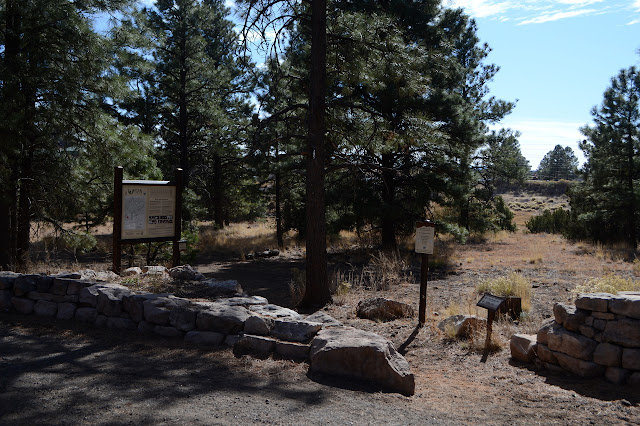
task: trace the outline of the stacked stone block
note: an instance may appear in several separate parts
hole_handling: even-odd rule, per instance
[[[329,374],[333,373],[373,381],[385,388],[411,396],[414,390],[414,379],[407,362],[395,349],[390,342],[383,344],[367,335],[354,338],[345,343],[348,350],[325,345],[324,351],[316,350],[317,362],[311,355],[311,343],[322,329],[344,328],[338,321],[321,312],[305,317],[289,309],[269,304],[265,298],[238,295],[209,302],[194,301],[167,294],[135,293],[123,285],[89,281],[62,276],[28,275],[0,271],[0,312],[14,311],[62,320],[72,320],[91,323],[97,326],[143,333],[152,333],[166,337],[183,338],[186,343],[194,345],[218,345],[226,342],[239,355],[250,354],[263,358],[275,355],[280,358],[298,361],[309,361],[316,371]],[[339,357],[329,355],[323,358],[320,354],[341,350],[349,355],[359,363],[376,368],[344,372]],[[380,374],[382,364],[387,366],[384,376]]]
[[[553,309],[554,318],[547,322],[534,336],[514,335],[511,341],[511,349],[512,357],[528,362],[535,361],[550,369],[561,369],[585,378],[604,377],[609,381],[617,384],[626,383],[636,386],[640,384],[640,292],[623,292],[616,295],[605,293],[580,294],[576,300],[575,305],[556,304]]]

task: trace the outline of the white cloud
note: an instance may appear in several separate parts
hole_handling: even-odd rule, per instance
[[[447,4],[451,7],[460,8],[464,8],[466,12],[472,16],[480,18],[498,15],[500,15],[512,8],[511,2],[502,2],[491,0],[448,0]]]
[[[470,15],[476,18],[490,18],[502,21],[512,20],[521,24],[538,24],[600,13],[632,12],[631,14],[640,12],[640,0],[606,0],[549,0],[447,0],[446,4],[451,7],[461,7]]]
[[[564,12],[559,12],[548,14],[544,14],[531,19],[525,20],[519,23],[519,25],[533,24],[537,24],[565,19],[583,15],[598,13],[599,11],[595,9],[581,9],[579,10],[570,11]]]

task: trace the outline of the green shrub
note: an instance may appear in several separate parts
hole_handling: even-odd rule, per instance
[[[570,234],[572,223],[572,216],[570,211],[562,209],[550,210],[547,209],[543,211],[542,215],[532,217],[526,224],[527,227],[531,233],[540,233],[561,234],[566,236]]]

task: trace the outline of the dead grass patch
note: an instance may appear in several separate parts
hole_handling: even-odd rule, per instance
[[[623,291],[640,291],[640,281],[637,281],[630,278],[625,278],[613,273],[607,273],[605,276],[589,280],[582,285],[576,286],[573,292],[574,294],[587,293],[605,293],[616,294]]]

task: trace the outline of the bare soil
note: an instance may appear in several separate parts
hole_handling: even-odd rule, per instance
[[[364,298],[381,296],[411,304],[417,309],[419,297],[419,258],[408,253],[401,281],[385,290],[374,291],[354,286],[324,310],[347,325],[373,331],[390,339],[406,357],[416,378],[416,394],[411,398],[379,392],[358,382],[306,375],[307,365],[272,359],[234,358],[229,349],[220,348],[207,352],[170,339],[155,339],[81,327],[72,323],[53,324],[17,315],[0,315],[0,424],[67,423],[74,424],[177,423],[212,424],[245,423],[295,424],[640,424],[640,389],[556,373],[510,360],[508,341],[513,333],[535,333],[556,302],[572,303],[574,286],[608,273],[634,278],[633,263],[623,260],[625,254],[586,244],[574,244],[556,235],[533,235],[519,231],[513,234],[502,233],[453,247],[447,268],[433,268],[428,283],[427,325],[418,329],[416,317],[382,323],[360,319],[354,314],[357,303]],[[474,306],[479,297],[473,292],[477,283],[485,279],[502,276],[515,271],[527,277],[532,286],[531,312],[519,321],[502,321],[495,325],[493,339],[500,347],[498,351],[483,352],[484,334],[469,341],[450,340],[436,326],[448,314],[475,312],[484,316],[487,312]],[[303,255],[294,249],[275,258],[246,261],[209,261],[204,257],[194,267],[209,277],[238,280],[248,294],[263,295],[276,304],[291,306],[289,283],[296,268],[303,268]],[[332,271],[361,267],[361,251],[332,253]],[[175,295],[207,299],[206,289],[193,284],[173,287]],[[522,211],[517,218],[520,229],[531,212]]]

